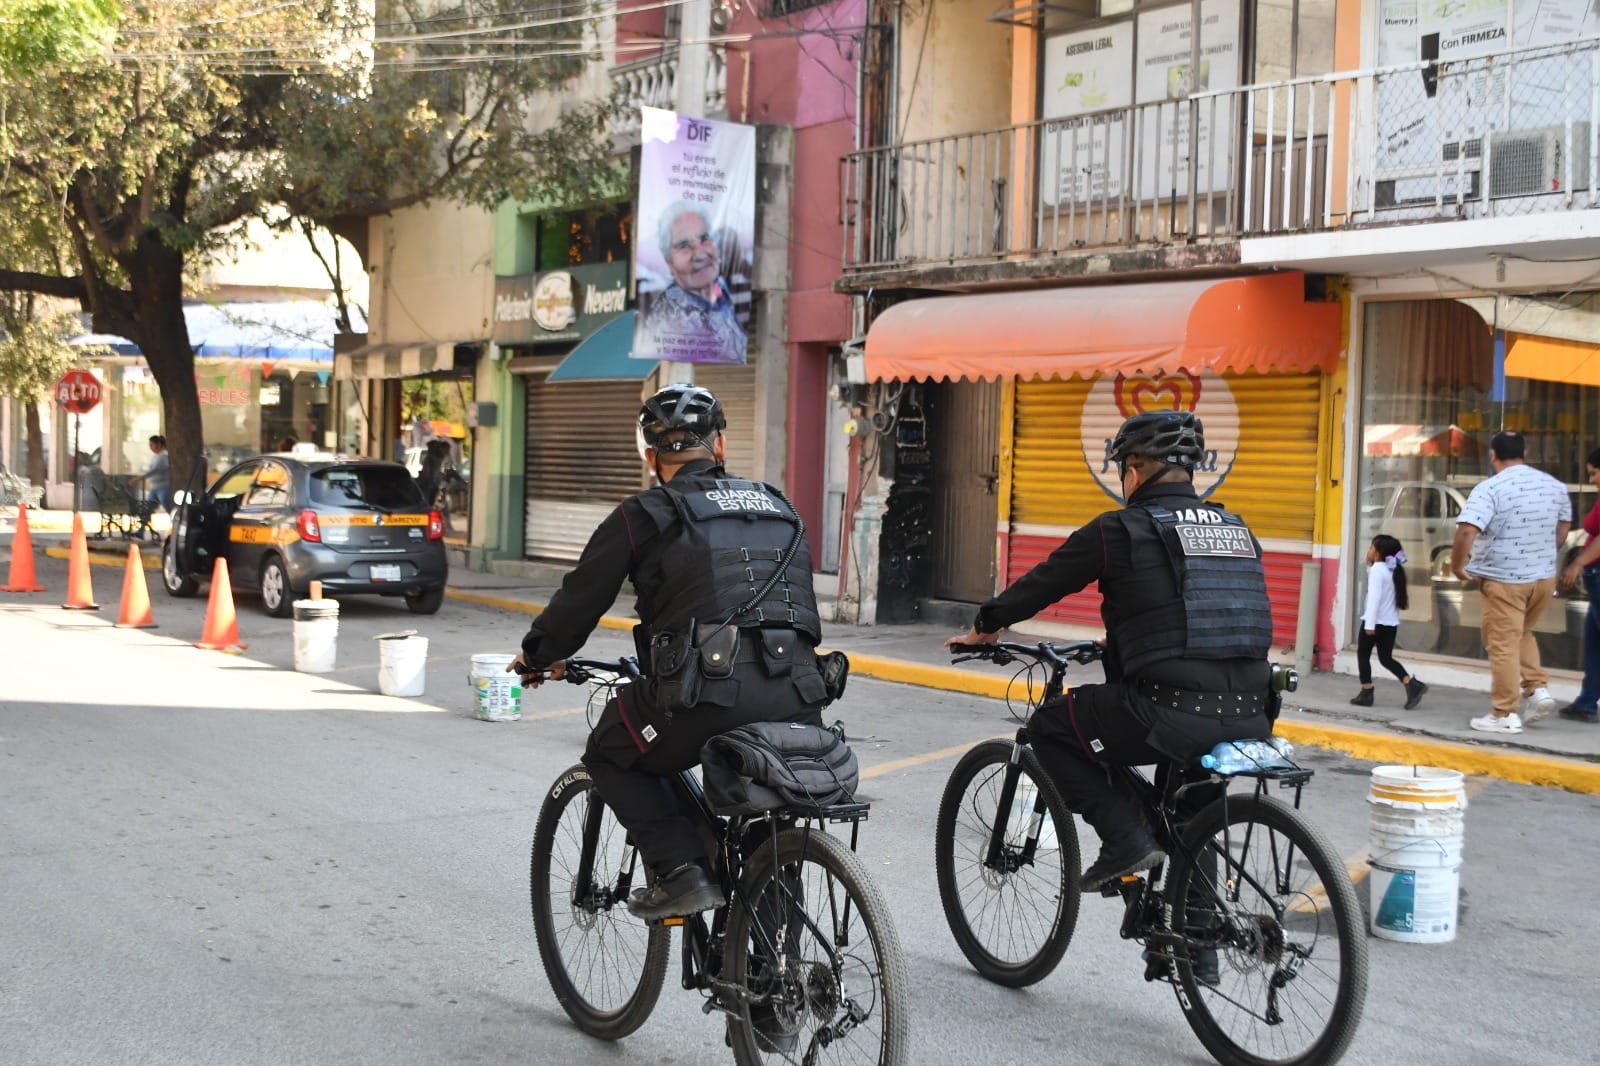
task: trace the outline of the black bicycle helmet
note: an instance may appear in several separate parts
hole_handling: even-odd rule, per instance
[[[1132,457],[1142,456],[1191,471],[1197,466],[1205,449],[1202,422],[1192,412],[1164,410],[1138,414],[1126,420],[1119,429],[1112,443],[1110,459],[1122,466]]]
[[[710,449],[709,438],[725,429],[727,423],[722,405],[708,389],[690,384],[673,384],[664,388],[645,401],[638,416],[638,426],[645,443],[656,450],[676,452],[697,447]]]

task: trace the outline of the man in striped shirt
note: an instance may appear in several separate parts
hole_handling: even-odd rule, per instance
[[[1525,463],[1525,439],[1518,433],[1506,431],[1496,434],[1490,441],[1493,476],[1475,487],[1460,515],[1453,546],[1452,569],[1458,578],[1480,582],[1483,640],[1492,668],[1491,714],[1469,720],[1473,730],[1498,733],[1521,733],[1524,725],[1545,717],[1555,706],[1541,661],[1533,628],[1554,593],[1559,550],[1571,526],[1571,503],[1563,482]]]

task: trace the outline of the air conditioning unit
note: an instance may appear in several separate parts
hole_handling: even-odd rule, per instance
[[[1489,195],[1494,198],[1531,196],[1566,191],[1569,180],[1572,188],[1587,188],[1590,181],[1590,125],[1586,123],[1573,123],[1570,128],[1571,146],[1570,175],[1567,155],[1569,128],[1564,125],[1509,132],[1492,136],[1489,145]]]

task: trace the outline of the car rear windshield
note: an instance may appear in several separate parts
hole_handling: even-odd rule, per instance
[[[383,511],[416,510],[424,506],[423,498],[414,481],[403,468],[382,466],[327,467],[313,472],[310,479],[310,495],[313,506],[357,508],[375,508]]]

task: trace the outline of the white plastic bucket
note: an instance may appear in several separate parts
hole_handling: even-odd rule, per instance
[[[1464,836],[1464,813],[1467,805],[1462,774],[1453,770],[1420,766],[1381,766],[1373,768],[1369,791],[1369,853],[1372,933],[1379,938],[1412,943],[1444,943],[1455,939],[1458,925],[1459,886]]]
[[[327,674],[335,669],[337,645],[339,607],[336,600],[296,600],[293,605],[293,618],[294,667],[297,671],[314,674]]]
[[[379,689],[384,695],[410,697],[423,695],[425,686],[425,670],[428,645],[428,639],[411,632],[382,635],[376,638],[380,648]]]
[[[472,656],[469,678],[475,693],[475,718],[486,721],[519,721],[521,716],[522,683],[518,674],[505,672],[516,656],[508,654],[479,654]]]

